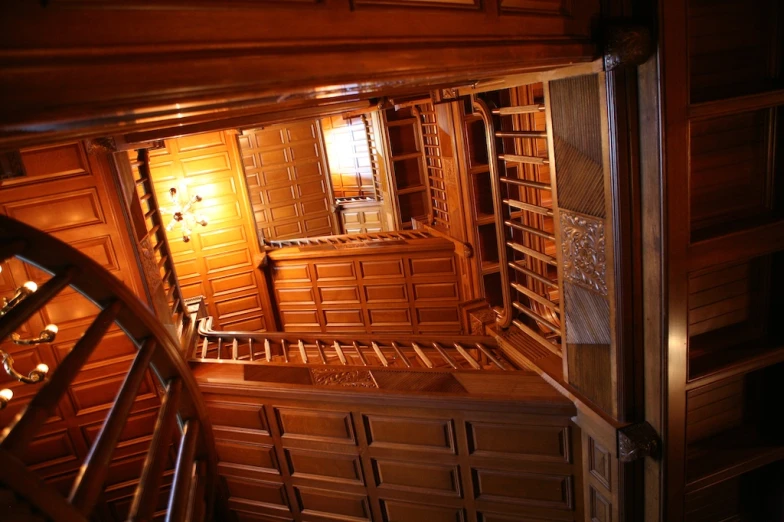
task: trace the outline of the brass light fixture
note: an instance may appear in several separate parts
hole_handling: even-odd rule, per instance
[[[170,188],[169,194],[173,204],[173,208],[171,209],[172,219],[166,227],[167,232],[171,232],[178,223],[181,225],[183,241],[189,243],[192,229],[196,225],[207,226],[208,223],[206,217],[202,215],[195,215],[193,205],[202,201],[202,197],[198,195],[193,195],[186,203],[181,204],[178,196],[178,192],[176,188]]]
[[[15,369],[13,356],[0,349],[0,360],[6,373],[18,381],[27,384],[39,383],[45,379],[49,371],[48,364],[40,363],[26,375],[22,374]],[[36,345],[44,343],[50,343],[54,341],[58,332],[58,326],[49,323],[36,338],[24,339],[17,333],[11,333],[11,341],[18,345]],[[3,316],[38,289],[36,283],[28,281],[17,289],[13,297],[9,300],[4,298],[0,316]],[[13,397],[13,391],[6,388],[0,391],[0,410],[6,407]]]

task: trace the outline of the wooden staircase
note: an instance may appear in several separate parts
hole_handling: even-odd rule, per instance
[[[174,439],[178,448],[170,496],[166,502],[165,521],[213,519],[217,486],[216,457],[211,426],[200,391],[179,349],[179,343],[131,291],[94,261],[73,248],[46,234],[0,215],[0,262],[15,256],[52,276],[39,288],[0,317],[0,338],[5,339],[69,285],[102,310],[22,411],[0,434],[0,493],[14,501],[2,504],[20,515],[22,520],[84,521],[93,518],[93,511],[104,489],[112,456],[119,443],[141,384],[147,374],[151,373],[164,391],[151,442],[129,511],[128,520],[150,520],[157,515],[158,497],[164,477],[166,455]],[[61,400],[110,327],[115,324],[122,329],[138,350],[118,393],[67,497],[45,483],[21,460],[35,436],[57,409]]]

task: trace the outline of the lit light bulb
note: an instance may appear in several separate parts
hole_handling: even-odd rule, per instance
[[[10,401],[13,397],[13,391],[10,389],[6,388],[1,390],[0,391],[0,399],[4,400],[5,401]]]
[[[51,333],[52,335],[56,335],[59,331],[58,327],[54,324],[47,324],[44,330],[47,332]]]
[[[48,365],[44,363],[41,363],[36,366],[35,370],[44,374],[48,374],[49,369]]]
[[[32,281],[28,281],[24,283],[23,288],[27,289],[30,293],[37,291],[38,287],[36,283]]]

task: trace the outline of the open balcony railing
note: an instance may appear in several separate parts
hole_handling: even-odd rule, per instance
[[[212,329],[212,318],[201,319],[198,330],[200,339],[191,358],[202,362],[235,361],[258,364],[303,364],[325,366],[357,366],[383,368],[462,370],[512,370],[515,368],[497,351],[493,338],[481,336],[465,336],[430,334],[415,335],[409,334],[365,334],[361,333],[323,334],[288,332],[258,332],[218,331]]]

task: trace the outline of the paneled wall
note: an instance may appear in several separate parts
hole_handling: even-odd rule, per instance
[[[228,394],[217,383],[202,386],[217,440],[220,474],[227,487],[229,508],[243,521],[291,521],[462,522],[581,521],[580,477],[574,465],[580,459],[579,436],[570,420],[573,405],[555,397],[521,400],[513,405],[461,398],[419,399],[415,405],[400,397],[341,392],[321,387],[310,391],[310,396],[249,386],[236,387]],[[535,410],[545,402],[550,405],[547,414]],[[529,373],[524,379],[543,381]]]
[[[269,254],[275,297],[283,331],[316,331],[327,332],[358,331],[371,333],[390,332],[440,332],[459,333],[462,329],[459,310],[460,291],[453,243],[445,239],[432,238],[390,241],[386,244],[352,245],[348,248],[338,249],[321,246],[282,248]]]
[[[307,120],[258,129],[244,130],[239,140],[243,164],[258,234],[261,239],[272,240],[328,235],[339,232],[338,225],[332,206],[333,201],[319,120]]]
[[[204,295],[209,314],[222,329],[253,330],[275,329],[266,311],[270,309],[263,277],[257,268],[259,249],[238,152],[236,135],[231,130],[194,135],[165,141],[165,149],[150,150],[150,170],[165,224],[170,222],[172,205],[169,193],[170,188],[176,188],[184,200],[198,194],[204,199],[195,205],[194,210],[208,218],[207,227],[195,226],[189,242],[184,242],[179,225],[167,234],[183,294],[187,298]]]
[[[21,150],[21,176],[3,180],[0,184],[0,208],[4,214],[40,229],[66,242],[97,262],[129,287],[142,299],[146,299],[110,171],[108,157],[101,153],[88,153],[82,142],[70,142],[52,146]],[[136,353],[135,347],[119,328],[113,327],[83,368],[55,412],[29,446],[27,453],[19,456],[40,476],[67,495],[92,442],[95,438]],[[149,374],[143,382],[109,472],[109,490],[99,503],[97,513],[104,520],[124,520],[123,511],[130,503],[135,486],[133,479],[138,478],[149,443],[159,404],[158,392]],[[16,369],[25,375],[39,363],[44,363],[54,370],[92,322],[99,309],[68,287],[30,319],[18,332],[24,338],[34,337],[50,322],[60,327],[55,342],[33,346],[19,346],[5,341],[1,347],[14,357]],[[29,280],[42,284],[50,276],[13,258],[2,265],[0,276],[0,296],[10,298],[16,288]],[[0,370],[0,388],[11,388],[15,394],[8,407],[0,412],[0,426],[6,426],[42,386],[17,383]]]
[[[781,325],[784,228],[782,197],[782,150],[781,117],[784,106],[782,75],[784,5],[776,0],[763,0],[751,4],[737,0],[687,0],[662,4],[661,37],[666,44],[660,58],[663,100],[661,119],[666,122],[663,144],[663,244],[665,276],[657,295],[665,296],[662,312],[665,322],[663,369],[669,386],[664,395],[664,435],[667,441],[667,511],[661,518],[668,520],[781,520],[784,515],[782,504],[784,444],[775,396],[780,397],[783,354]]]

